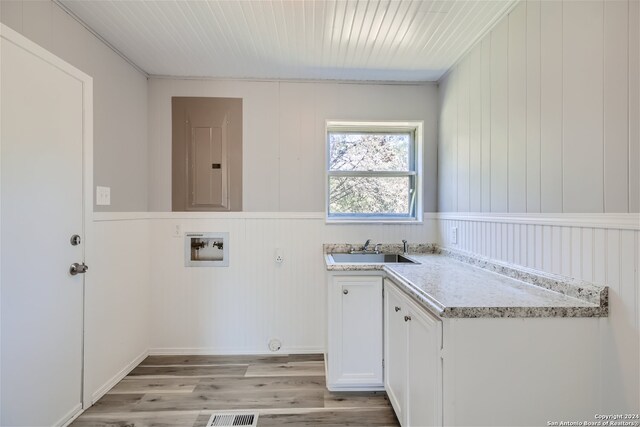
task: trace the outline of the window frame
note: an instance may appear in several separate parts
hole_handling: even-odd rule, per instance
[[[423,121],[361,121],[327,120],[325,127],[325,218],[326,224],[347,223],[423,223]],[[337,176],[351,176],[362,177],[366,176],[379,177],[413,177],[414,185],[414,213],[409,215],[387,214],[352,214],[330,215],[330,178]],[[330,132],[379,133],[408,133],[413,134],[409,162],[413,164],[413,169],[407,172],[403,171],[330,171]]]

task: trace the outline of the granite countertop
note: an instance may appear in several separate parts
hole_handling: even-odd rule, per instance
[[[419,245],[410,247],[409,256],[420,264],[357,264],[333,263],[328,253],[348,252],[344,249],[347,245],[325,245],[325,261],[328,271],[348,271],[381,270],[400,288],[417,302],[442,318],[513,317],[599,317],[608,315],[608,288],[585,282],[481,258],[431,245]],[[397,252],[398,247],[386,248],[391,252]]]

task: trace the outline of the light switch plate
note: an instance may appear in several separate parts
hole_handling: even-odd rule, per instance
[[[111,205],[110,200],[110,187],[96,186],[96,205],[105,206]]]

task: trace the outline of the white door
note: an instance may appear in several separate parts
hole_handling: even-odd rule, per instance
[[[75,233],[84,239],[83,155],[83,81],[63,70],[52,55],[2,26],[1,53],[1,268],[1,425],[47,426],[64,423],[82,408],[83,330],[83,274],[70,275],[70,265],[84,261],[84,242],[73,247],[70,240]]]

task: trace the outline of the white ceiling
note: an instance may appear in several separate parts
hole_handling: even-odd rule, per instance
[[[389,0],[233,0],[225,1],[57,0],[122,54],[150,75],[202,77],[280,79],[319,79],[397,81],[435,81],[490,27],[512,6],[514,0],[441,0],[437,1]]]

